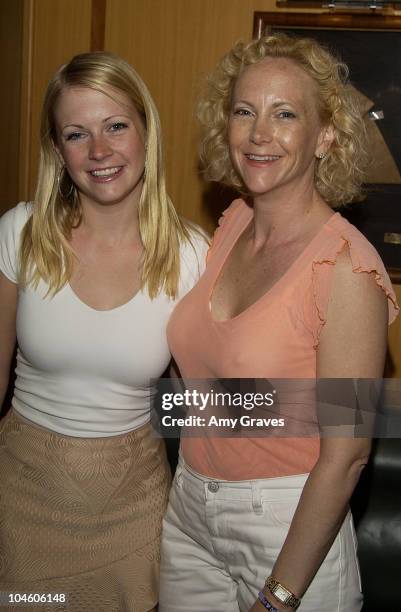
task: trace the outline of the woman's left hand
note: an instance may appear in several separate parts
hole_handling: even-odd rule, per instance
[[[265,595],[270,604],[280,612],[285,612],[293,610],[287,606],[285,606],[281,603],[269,592],[266,586],[262,591]],[[248,612],[266,612],[265,606],[257,599],[251,607]]]

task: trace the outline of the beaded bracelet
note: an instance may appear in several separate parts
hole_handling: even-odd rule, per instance
[[[267,599],[262,591],[261,590],[258,594],[258,599],[269,612],[279,612],[279,610],[270,603]]]

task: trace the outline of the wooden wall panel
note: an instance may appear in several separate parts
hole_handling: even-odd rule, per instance
[[[39,116],[43,95],[47,82],[58,66],[77,53],[102,46],[103,27],[105,27],[105,48],[120,54],[133,64],[149,86],[160,112],[163,127],[170,194],[181,213],[213,231],[219,212],[231,198],[216,186],[211,189],[200,177],[197,165],[198,131],[194,113],[195,103],[205,76],[236,40],[250,38],[254,11],[275,11],[275,0],[15,0],[0,3],[0,41],[3,82],[7,84],[0,99],[1,116],[5,119],[3,127],[3,145],[0,155],[0,212],[14,205],[17,199],[32,198],[37,173]],[[392,363],[391,375],[401,377],[401,317],[390,330],[389,347]],[[396,286],[398,298],[401,303],[401,286]],[[106,1],[105,25],[103,12]]]
[[[91,42],[90,51],[100,51],[104,50],[105,21],[106,15],[106,0],[92,0],[91,13]]]
[[[276,11],[274,0],[107,0],[105,40],[105,49],[116,52],[132,63],[148,85],[158,107],[162,121],[168,176],[169,191],[178,210],[187,217],[201,224],[209,231],[213,231],[219,212],[230,200],[230,195],[216,187],[211,188],[200,178],[197,166],[197,151],[198,133],[194,110],[197,97],[205,75],[212,70],[219,58],[239,39],[251,38],[254,11]],[[389,349],[392,364],[388,376],[401,377],[401,318],[390,328]],[[397,286],[398,299],[401,303],[401,286]]]
[[[277,11],[274,0],[107,0],[105,43],[105,48],[123,56],[136,68],[148,85],[158,107],[161,116],[165,146],[169,190],[178,211],[212,231],[220,211],[231,198],[229,194],[216,185],[206,185],[200,178],[197,166],[198,127],[194,115],[195,105],[201,83],[222,55],[239,39],[248,39],[252,33],[253,15],[254,11]]]
[[[23,17],[23,0],[15,0],[11,2],[0,2],[0,40],[2,76],[2,92],[0,98],[0,115],[2,119],[2,145],[0,149],[0,213],[9,208],[15,203],[18,197],[19,161],[20,107],[20,92],[22,61]]]
[[[44,92],[49,80],[57,68],[77,53],[90,50],[91,22],[91,0],[25,0],[24,33],[24,48],[23,67],[24,71],[22,108],[21,113],[21,146],[19,199],[32,199],[36,180],[38,156],[38,129],[41,106]]]
[[[134,0],[108,0],[106,16],[105,48],[119,54],[132,63],[148,85],[158,107],[162,122],[168,174],[168,188],[177,208],[184,215],[212,230],[219,213],[231,196],[220,194],[220,189],[215,187],[209,193],[209,187],[199,178],[197,155],[198,133],[194,110],[200,87],[205,75],[210,72],[220,57],[240,38],[247,39],[252,36],[253,12],[257,10],[274,10],[275,0]]]

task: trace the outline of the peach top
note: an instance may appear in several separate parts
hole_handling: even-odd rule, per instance
[[[216,281],[229,254],[241,234],[253,218],[253,210],[239,198],[224,212],[209,251],[207,269],[195,287],[178,303],[169,322],[167,332],[170,349],[184,378],[271,378],[316,379],[316,352],[329,301],[333,271],[337,256],[344,246],[348,246],[354,273],[375,272],[375,280],[387,295],[390,323],[396,316],[398,308],[389,278],[377,252],[361,233],[338,213],[333,214],[317,233],[298,258],[272,288],[247,309],[229,320],[214,321],[211,313],[210,300]],[[204,435],[200,437],[181,437],[181,451],[187,464],[197,472],[209,477],[230,480],[245,480],[308,473],[317,461],[319,450],[319,439],[315,437],[261,437],[245,438],[215,437]]]

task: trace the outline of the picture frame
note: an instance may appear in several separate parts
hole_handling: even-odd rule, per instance
[[[335,13],[254,12],[253,36],[258,39],[264,32],[271,33],[281,31],[289,34],[316,38],[350,67],[350,79],[363,111],[370,141],[370,149],[372,160],[365,189],[365,198],[363,202],[348,205],[340,212],[362,231],[379,252],[393,282],[401,284],[401,16],[372,14]]]

